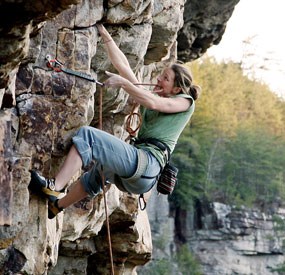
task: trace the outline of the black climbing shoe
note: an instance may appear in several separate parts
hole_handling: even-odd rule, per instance
[[[53,179],[47,179],[42,176],[37,172],[35,170],[31,170],[31,179],[29,187],[31,190],[43,197],[48,199],[50,201],[55,201],[60,195],[64,194],[64,190],[58,191],[55,190],[55,180]]]
[[[49,199],[48,204],[48,217],[49,219],[53,219],[56,215],[62,211],[63,211],[63,208],[60,208],[58,205],[58,199],[54,200],[56,201],[50,201]]]
[[[57,214],[63,210],[63,209],[58,207],[57,202],[57,200],[65,194],[65,190],[57,191],[55,189],[55,180],[53,179],[47,179],[42,176],[37,172],[35,170],[31,170],[31,180],[29,186],[30,190],[34,192],[40,196],[48,199],[48,205],[49,211],[48,215],[50,219],[54,218]]]

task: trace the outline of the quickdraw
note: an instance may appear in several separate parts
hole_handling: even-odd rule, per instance
[[[53,71],[58,72],[62,72],[82,78],[89,81],[94,82],[99,85],[104,87],[104,83],[102,83],[93,78],[92,76],[85,73],[80,72],[69,69],[65,67],[64,67],[63,63],[62,63],[56,59],[52,59],[50,55],[48,55],[46,56],[47,62],[47,67],[52,69]]]

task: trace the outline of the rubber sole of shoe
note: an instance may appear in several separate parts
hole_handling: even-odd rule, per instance
[[[50,201],[54,201],[60,197],[60,196],[65,194],[65,192],[55,191],[43,186],[40,181],[39,176],[35,171],[31,171],[31,180],[29,185],[29,189],[36,194],[43,198],[46,198]]]
[[[62,212],[63,209],[59,209],[55,204],[55,202],[48,201],[48,218],[51,219],[55,218],[58,213]]]

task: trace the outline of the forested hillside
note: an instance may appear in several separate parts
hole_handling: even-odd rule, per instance
[[[201,97],[196,103],[196,110],[191,121],[183,133],[173,155],[172,159],[179,168],[179,183],[170,199],[177,206],[183,209],[189,208],[194,200],[203,198],[212,201],[217,201],[233,205],[257,206],[266,212],[270,211],[271,206],[275,203],[281,203],[285,198],[285,114],[285,102],[279,98],[265,85],[257,81],[251,80],[243,74],[240,64],[234,63],[217,63],[213,59],[205,58],[190,65],[194,77],[194,81],[201,86],[203,91]]]

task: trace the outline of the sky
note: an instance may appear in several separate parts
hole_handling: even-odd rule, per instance
[[[232,60],[236,62],[241,62],[245,65],[246,71],[250,72],[255,78],[269,86],[272,91],[285,98],[285,7],[285,0],[242,0],[236,5],[233,13],[227,24],[226,30],[220,43],[216,46],[212,46],[206,53],[210,56],[214,56],[219,61],[227,61]],[[249,43],[242,42],[247,40]]]

